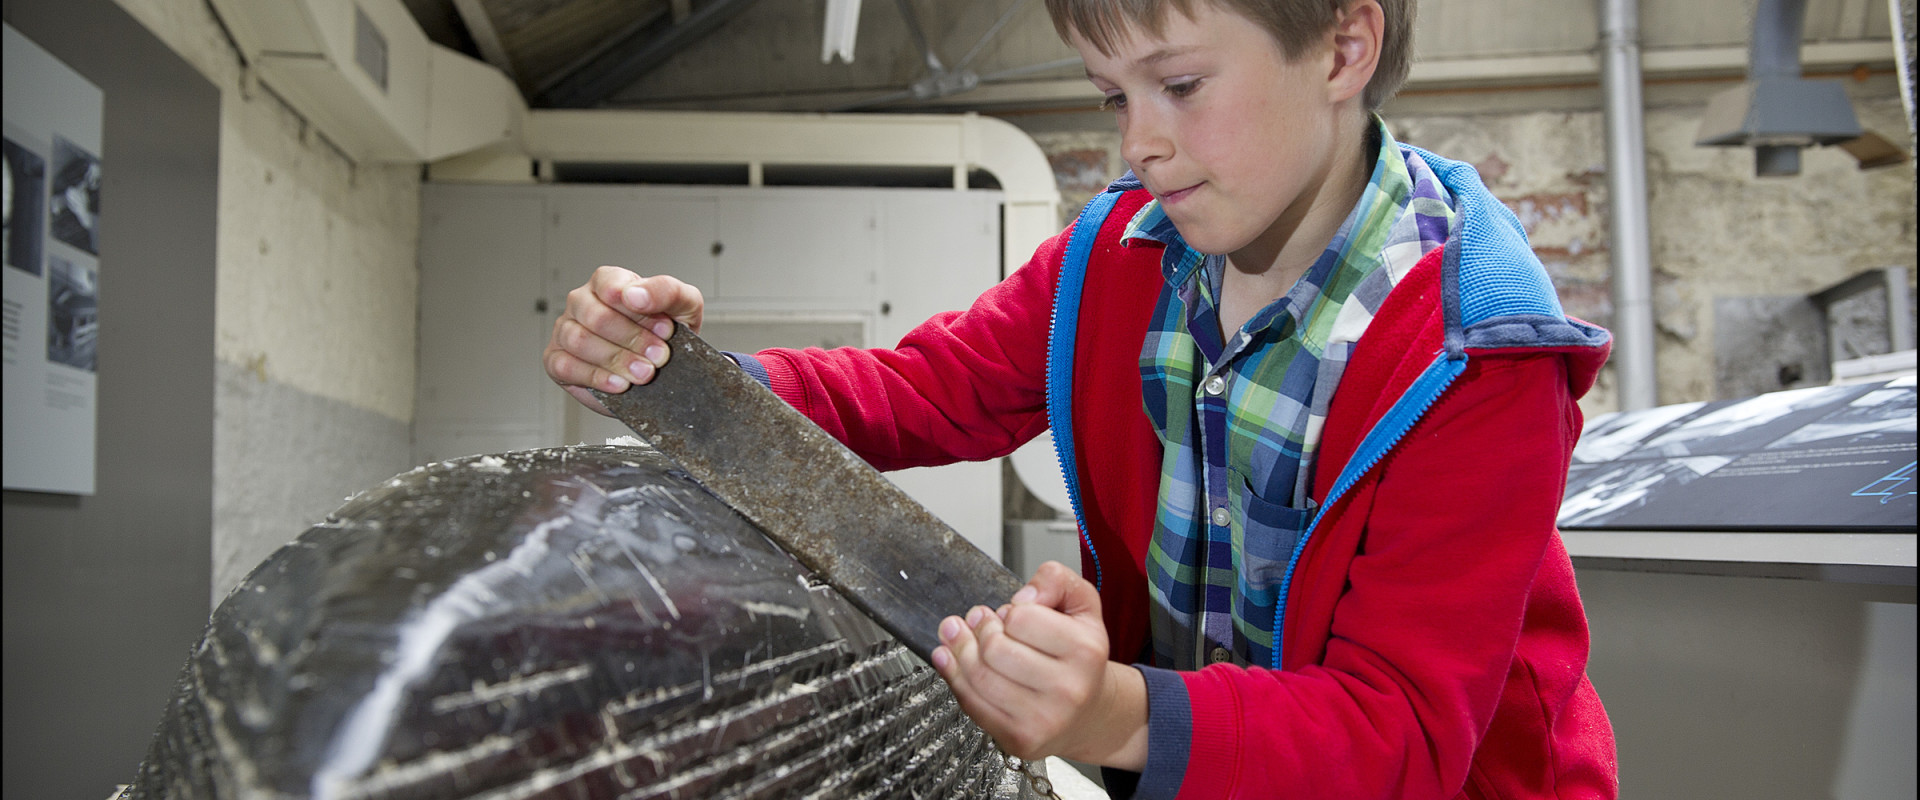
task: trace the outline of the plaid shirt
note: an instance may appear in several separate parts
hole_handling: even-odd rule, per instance
[[[1146,409],[1164,446],[1159,505],[1147,561],[1155,665],[1186,670],[1221,661],[1267,665],[1280,635],[1275,603],[1296,544],[1317,510],[1310,498],[1311,465],[1330,401],[1352,349],[1388,293],[1428,250],[1443,243],[1454,214],[1451,197],[1418,154],[1403,150],[1375,119],[1379,155],[1367,187],[1328,247],[1286,295],[1258,312],[1230,340],[1223,341],[1216,305],[1226,265],[1224,256],[1203,254],[1188,247],[1155,200],[1130,220],[1122,242],[1140,238],[1164,243],[1163,270],[1166,281],[1140,357]]]

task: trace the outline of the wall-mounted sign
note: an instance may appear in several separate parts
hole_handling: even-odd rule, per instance
[[[97,367],[103,117],[103,91],[8,25],[4,29],[4,205],[4,326],[4,487],[8,489],[90,495],[94,492]]]

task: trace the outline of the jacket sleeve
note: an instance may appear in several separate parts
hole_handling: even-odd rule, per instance
[[[1284,672],[1219,665],[1182,675],[1190,714],[1189,756],[1180,784],[1183,797],[1450,798],[1460,794],[1481,738],[1491,723],[1513,661],[1531,589],[1551,539],[1579,415],[1568,392],[1565,363],[1556,355],[1476,357],[1450,390],[1368,480],[1332,511],[1365,526],[1333,612],[1329,639],[1320,663]],[[1338,575],[1299,575],[1298,580],[1343,580]]]
[[[1009,453],[1046,429],[1044,375],[1053,296],[1065,234],[1045,241],[1026,265],[979,297],[966,311],[943,312],[910,331],[894,349],[773,349],[754,354],[774,392],[879,469],[887,470],[993,458]]]

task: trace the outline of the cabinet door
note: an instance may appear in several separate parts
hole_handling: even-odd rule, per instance
[[[543,308],[541,274],[543,200],[538,195],[505,193],[491,187],[429,186],[424,189],[420,252],[418,386],[414,448],[416,462],[549,444],[558,435],[554,389],[539,366],[554,309]]]
[[[715,300],[738,301],[745,307],[772,305],[784,308],[866,311],[872,302],[877,278],[879,229],[872,191],[799,190],[766,190],[719,198],[720,251]]]
[[[715,201],[709,196],[656,192],[624,187],[557,187],[549,194],[550,230],[546,251],[550,297],[563,303],[566,292],[585,283],[599,265],[623,266],[643,275],[668,274],[693,285],[709,296],[715,292],[716,234]]]
[[[893,347],[908,331],[938,312],[965,308],[997,281],[999,270],[999,209],[1001,196],[998,192],[896,191],[883,193],[879,208],[881,239],[879,298],[878,346]],[[1001,469],[997,460],[890,472],[888,477],[983,551],[996,558],[1002,557]]]
[[[998,282],[1000,273],[1000,192],[919,191],[890,193],[879,206],[881,245],[878,296],[884,310],[876,335],[880,346],[890,347],[914,327],[940,312],[967,308],[981,294]]]

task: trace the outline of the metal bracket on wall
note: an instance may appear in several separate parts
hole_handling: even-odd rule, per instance
[[[1823,322],[1831,333],[1830,310],[1836,305],[1851,298],[1878,288],[1885,291],[1889,350],[1894,352],[1915,349],[1914,319],[1908,291],[1907,271],[1905,267],[1893,266],[1880,269],[1866,270],[1823,290],[1810,294],[1809,298],[1822,316]]]

